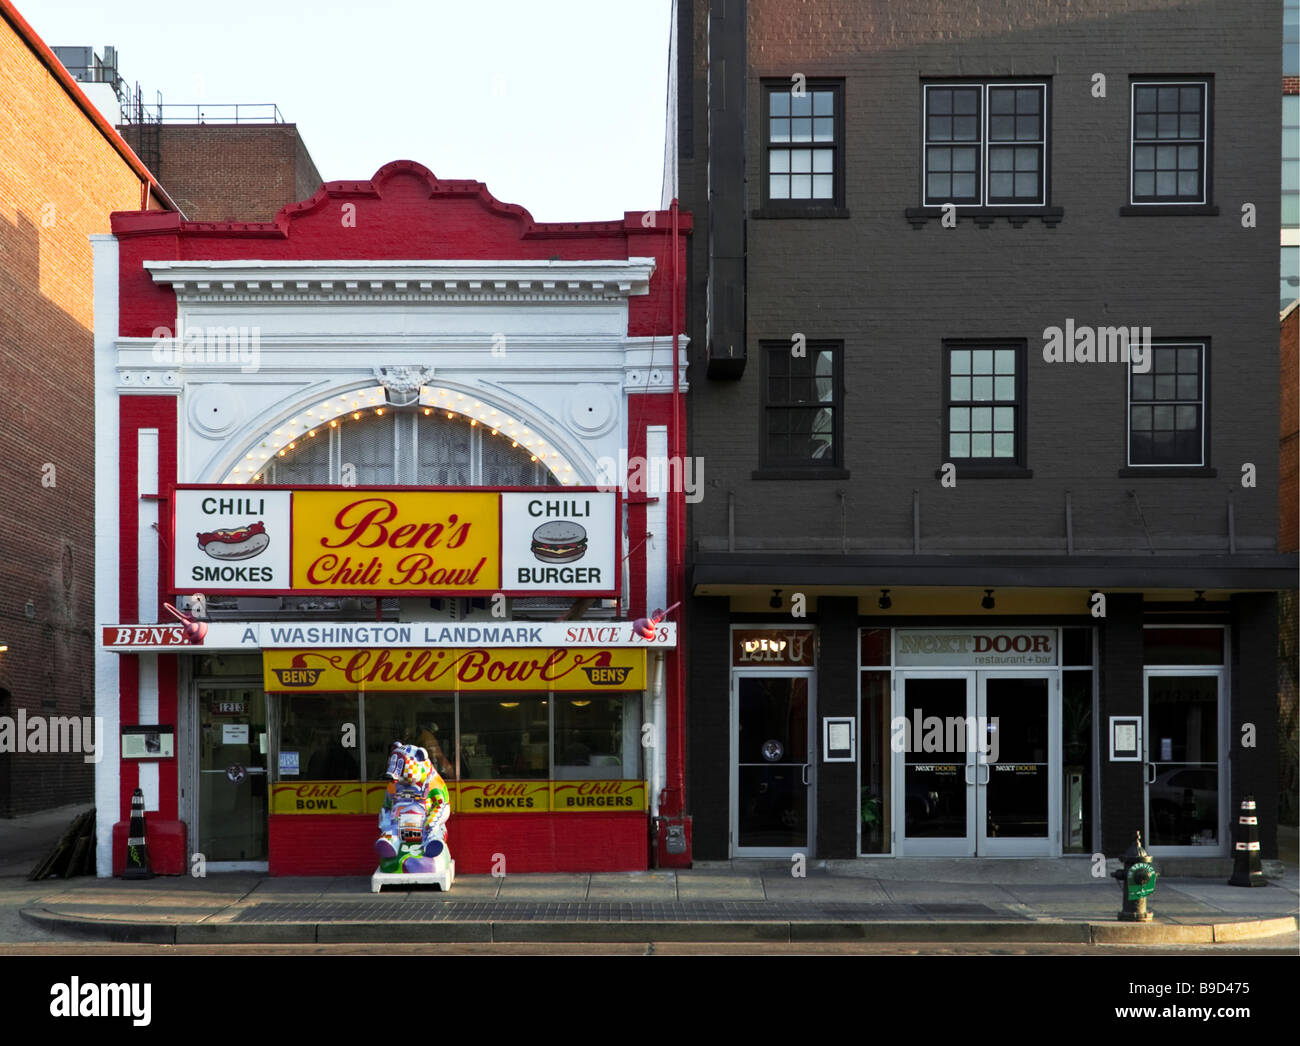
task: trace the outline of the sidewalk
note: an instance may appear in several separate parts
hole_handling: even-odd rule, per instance
[[[809,864],[807,877],[795,878],[788,862],[725,861],[688,870],[625,873],[461,875],[447,894],[424,888],[392,889],[372,895],[368,877],[273,878],[262,873],[213,873],[204,878],[162,877],[142,881],[84,878],[30,882],[25,877],[36,857],[15,875],[13,859],[1,848],[18,834],[0,829],[0,908],[19,913],[26,924],[63,936],[164,944],[351,943],[390,940],[399,922],[403,939],[430,942],[549,942],[738,941],[991,942],[1087,944],[1209,944],[1296,933],[1299,886],[1294,829],[1283,842],[1283,873],[1264,888],[1230,888],[1225,879],[1162,875],[1149,905],[1156,917],[1151,924],[1118,923],[1120,888],[1111,878],[1094,879],[1087,859],[968,861],[905,859]]]

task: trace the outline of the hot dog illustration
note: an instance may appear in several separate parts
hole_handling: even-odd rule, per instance
[[[254,557],[266,549],[270,541],[262,521],[257,521],[243,527],[220,529],[210,532],[197,534],[198,545],[209,557],[219,560],[242,560]]]

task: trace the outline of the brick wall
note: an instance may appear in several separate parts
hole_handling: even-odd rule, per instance
[[[692,542],[703,551],[727,547],[727,489],[735,490],[735,537],[738,550],[840,550],[838,491],[846,493],[854,552],[910,552],[912,492],[920,489],[923,552],[1065,551],[1064,498],[1072,490],[1074,544],[1078,552],[1133,551],[1151,546],[1170,551],[1226,553],[1228,479],[1247,461],[1257,465],[1261,496],[1235,496],[1236,550],[1270,554],[1276,543],[1277,411],[1273,354],[1259,349],[1274,338],[1276,244],[1262,233],[1278,224],[1281,176],[1277,169],[1280,58],[1275,27],[1259,24],[1257,5],[1210,0],[1191,19],[1177,0],[1088,0],[1066,6],[1045,0],[898,2],[894,0],[752,0],[748,5],[747,150],[746,215],[761,207],[759,82],[798,74],[844,78],[846,219],[785,220],[749,217],[745,257],[747,370],[737,382],[702,380],[705,347],[700,236],[693,247],[691,452],[706,456],[713,495],[692,508]],[[903,214],[920,196],[922,77],[1047,77],[1049,93],[1051,203],[1065,210],[1060,226],[1008,224],[910,227]],[[1119,474],[1127,458],[1125,373],[1122,365],[1046,363],[1042,332],[1071,318],[1079,326],[1150,325],[1154,337],[1209,338],[1209,473],[1155,478]],[[972,479],[947,490],[938,484],[943,432],[942,347],[945,337],[1023,339],[1028,346],[1025,430],[1030,479]],[[1216,73],[1213,88],[1213,214],[1128,216],[1129,75],[1189,72]],[[760,340],[789,341],[794,333],[844,342],[844,479],[751,482],[759,461],[762,410]],[[696,119],[696,161],[682,170],[682,200],[708,229],[701,186],[707,122]],[[1258,236],[1241,227],[1243,201],[1256,204]],[[1091,77],[1106,74],[1106,97],[1093,97]],[[729,119],[740,100],[729,97],[713,121]],[[707,47],[696,47],[696,73],[702,77]],[[696,3],[697,24],[710,15]],[[714,286],[715,302],[731,289]]]
[[[0,656],[0,715],[92,715],[93,571],[92,499],[93,471],[92,254],[88,236],[109,232],[109,211],[139,208],[141,181],[6,20],[0,18],[0,67],[6,70],[6,104],[0,118],[5,144],[5,177],[0,180],[0,360],[6,393],[0,430],[0,642],[10,648]],[[79,754],[0,754],[0,817],[91,799],[94,767]]]
[[[160,160],[156,174],[185,216],[192,221],[224,221],[269,222],[284,205],[310,197],[321,184],[320,176],[294,124],[214,125],[164,125],[158,130]],[[142,128],[137,124],[121,127],[122,133],[137,151]]]

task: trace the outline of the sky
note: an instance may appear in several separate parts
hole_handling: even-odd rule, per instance
[[[315,0],[223,0],[219,2],[125,3],[120,0],[14,0],[20,12],[49,46],[116,46],[120,74],[152,103],[160,90],[165,103],[277,103],[285,121],[295,123],[324,180],[364,180],[392,159],[415,159],[442,178],[479,180],[501,201],[523,205],[540,221],[612,220],[628,211],[659,207],[661,189],[671,0]]]

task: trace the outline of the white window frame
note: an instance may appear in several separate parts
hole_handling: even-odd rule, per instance
[[[1209,79],[1155,80],[1142,79],[1130,81],[1130,117],[1129,206],[1152,207],[1203,206],[1209,203],[1209,176],[1211,161],[1211,145],[1209,135],[1209,126],[1211,95]],[[1182,198],[1176,200],[1136,201],[1134,190],[1135,179],[1134,156],[1138,142],[1136,138],[1136,90],[1140,87],[1180,87],[1194,86],[1202,88],[1201,126],[1199,142],[1201,146],[1200,194],[1198,199]],[[1174,145],[1191,144],[1192,139],[1175,139],[1169,143]],[[1142,139],[1142,144],[1147,144],[1155,140]]]
[[[1126,467],[1138,469],[1177,468],[1198,469],[1206,467],[1206,432],[1208,424],[1208,343],[1203,341],[1170,341],[1160,342],[1152,341],[1151,348],[1150,373],[1154,374],[1155,363],[1154,356],[1156,349],[1197,347],[1201,352],[1200,365],[1200,448],[1199,461],[1192,463],[1153,462],[1134,463],[1132,459],[1132,386],[1133,362],[1129,361],[1126,379]]]
[[[922,206],[937,207],[950,203],[959,208],[1000,208],[1005,207],[1028,208],[1041,208],[1047,206],[1048,195],[1049,161],[1048,135],[1050,92],[1047,80],[1014,82],[976,80],[959,82],[940,81],[923,83],[920,174]],[[951,201],[931,202],[928,192],[928,148],[945,143],[931,142],[928,136],[929,108],[929,93],[931,89],[950,89],[954,88],[978,88],[981,93],[981,137],[976,144],[979,150],[980,200],[974,203],[958,203]],[[1031,202],[989,202],[989,91],[993,88],[1040,88],[1042,95],[1041,124],[1041,137],[1034,142],[992,143],[999,145],[1036,145],[1042,149],[1039,198]]]

